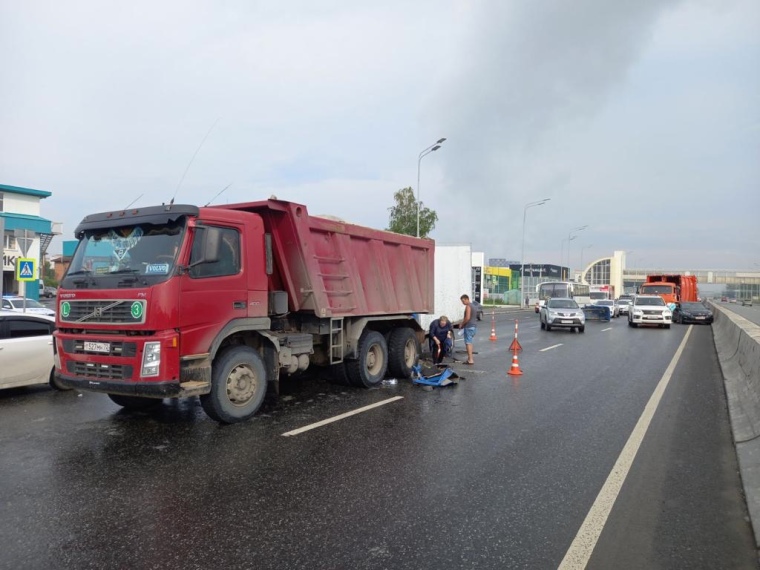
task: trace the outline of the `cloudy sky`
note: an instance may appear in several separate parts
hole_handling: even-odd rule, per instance
[[[418,153],[441,137],[448,138],[440,150],[421,159],[421,201],[440,215],[432,237],[442,243],[466,243],[490,256],[520,260],[525,205],[549,197],[547,204],[528,209],[525,236],[526,262],[559,263],[563,247],[573,266],[625,249],[628,267],[758,269],[760,254],[760,5],[757,0],[639,0],[630,3],[605,0],[386,0],[382,3],[342,0],[123,1],[0,1],[0,183],[52,191],[42,206],[42,216],[62,223],[66,240],[86,213],[167,202],[205,204],[230,185],[213,203],[279,198],[305,203],[312,213],[333,215],[371,227],[386,228],[395,190],[417,184]],[[588,225],[567,244],[572,229]],[[61,253],[59,238],[49,252]]]

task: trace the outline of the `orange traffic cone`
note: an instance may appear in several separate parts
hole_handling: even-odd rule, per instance
[[[520,368],[517,354],[516,350],[513,355],[512,362],[510,369],[507,374],[510,375],[518,376],[523,374]]]

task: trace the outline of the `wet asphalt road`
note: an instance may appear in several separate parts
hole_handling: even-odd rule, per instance
[[[557,568],[688,328],[630,329],[623,319],[589,324],[585,334],[539,331],[534,313],[520,313],[521,377],[507,376],[515,313],[499,316],[496,342],[489,342],[490,316],[482,323],[476,339],[476,367],[455,366],[466,378],[456,387],[426,391],[404,382],[371,390],[348,389],[315,379],[287,383],[282,397],[245,425],[219,426],[204,415],[197,400],[169,401],[151,412],[125,412],[101,394],[56,393],[44,387],[0,391],[0,568]],[[709,327],[695,327],[590,560],[589,568],[757,568],[756,555],[742,495],[718,364]],[[404,398],[290,438],[281,434],[396,395]]]

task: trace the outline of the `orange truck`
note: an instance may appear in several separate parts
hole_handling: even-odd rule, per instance
[[[646,276],[646,281],[639,288],[639,294],[644,295],[658,295],[662,297],[666,303],[694,302],[698,301],[697,281],[696,276],[691,275],[671,274],[655,274]]]

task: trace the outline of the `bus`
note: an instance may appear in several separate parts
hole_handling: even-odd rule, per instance
[[[591,303],[590,289],[589,285],[585,284],[568,281],[553,281],[549,282],[538,283],[536,290],[538,301],[535,307],[535,312],[538,312],[548,298],[574,298],[580,307]]]

